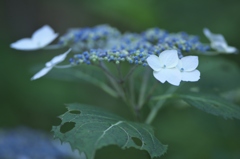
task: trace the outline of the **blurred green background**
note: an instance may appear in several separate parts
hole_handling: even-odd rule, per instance
[[[51,126],[59,123],[56,117],[66,111],[64,103],[80,102],[104,107],[124,117],[132,119],[131,114],[121,101],[113,99],[102,91],[82,81],[78,83],[59,81],[48,78],[41,78],[40,80],[29,81],[34,72],[32,68],[37,65],[41,67],[54,56],[64,51],[56,51],[46,50],[25,52],[14,50],[9,48],[9,44],[24,37],[30,37],[33,32],[45,24],[49,24],[58,33],[63,34],[69,27],[89,27],[101,24],[109,24],[124,32],[127,31],[139,32],[151,27],[159,27],[172,32],[185,31],[191,34],[195,34],[200,35],[202,41],[208,42],[202,33],[202,29],[206,27],[210,28],[214,33],[222,33],[225,37],[230,45],[240,48],[239,38],[240,32],[240,16],[239,12],[240,4],[240,0],[187,0],[183,1],[171,0],[75,0],[68,1],[62,0],[55,1],[45,0],[40,1],[24,0],[4,0],[0,2],[0,27],[0,52],[1,56],[0,61],[0,68],[1,72],[0,83],[1,96],[0,119],[0,128],[12,128],[18,126],[26,126],[47,131],[51,131]],[[162,158],[171,159],[240,159],[240,121],[234,120],[226,120],[220,117],[210,115],[191,107],[185,109],[181,109],[172,107],[166,107],[159,115],[154,123],[156,135],[162,143],[169,145],[169,150]],[[147,158],[146,153],[132,149],[123,151],[113,146],[104,148],[97,152],[97,158],[132,158]],[[239,55],[221,55],[239,66]],[[118,153],[124,156],[116,155]]]

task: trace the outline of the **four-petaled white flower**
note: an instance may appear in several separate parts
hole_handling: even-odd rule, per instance
[[[156,79],[163,83],[166,81],[174,85],[179,85],[181,80],[181,76],[180,72],[176,66],[177,66],[179,60],[178,55],[176,50],[166,50],[161,53],[160,54],[158,58],[156,55],[150,55],[147,59],[147,61],[150,67],[154,70],[153,74]]]
[[[59,33],[55,33],[53,29],[49,26],[48,25],[44,25],[44,26],[34,32],[31,38],[24,38],[17,41],[11,44],[10,47],[19,50],[23,50],[27,51],[40,49],[46,46],[52,42],[53,40],[57,38],[58,34]]]
[[[188,56],[184,57],[181,59],[178,58],[178,55],[177,50],[166,50],[162,52],[161,52],[159,56],[159,57],[155,55],[151,55],[147,58],[147,62],[150,67],[154,70],[153,74],[156,79],[163,83],[167,81],[168,82],[173,85],[178,86],[179,86],[180,82],[183,81],[187,81],[194,82],[199,80],[200,78],[200,72],[196,69],[198,65],[198,57],[196,56]]]
[[[223,53],[236,53],[237,51],[238,50],[234,47],[230,46],[229,47],[223,35],[219,34],[213,34],[209,29],[205,28],[204,27],[203,31],[205,35],[210,41],[211,43],[211,47],[217,51]]]
[[[31,79],[31,80],[35,80],[45,75],[55,66],[59,63],[63,61],[64,61],[64,60],[67,56],[67,55],[71,50],[70,48],[68,51],[64,53],[54,57],[55,58],[51,58],[53,59],[45,64],[45,68],[44,68],[34,75]]]

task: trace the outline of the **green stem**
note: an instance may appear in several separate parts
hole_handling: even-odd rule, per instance
[[[101,68],[108,79],[113,87],[121,98],[124,100],[126,99],[124,98],[126,98],[124,93],[122,89],[119,87],[118,82],[119,81],[118,78],[115,77],[104,64],[101,60],[99,64],[100,65],[95,65]]]
[[[144,75],[142,85],[141,83],[141,87],[138,99],[138,103],[137,105],[138,109],[141,109],[146,100],[145,95],[146,91],[149,78],[150,69],[147,69]]]
[[[53,44],[55,45],[49,45],[43,48],[45,50],[51,50],[64,48],[64,46],[57,44]]]
[[[123,81],[124,83],[122,74],[121,69],[121,65],[119,64],[117,64],[117,69],[120,80],[119,82],[122,83]]]
[[[159,110],[160,110],[167,99],[173,97],[173,93],[177,90],[178,87],[174,86],[171,86],[166,92],[166,94],[161,96],[156,97],[155,99],[156,99],[160,100],[155,104],[157,105],[153,106],[146,120],[145,121],[146,124],[151,124],[152,122],[155,118]]]
[[[148,94],[146,96],[146,101],[145,102],[149,100],[157,87],[158,87],[158,83],[159,84],[157,80],[155,80],[153,84],[152,85],[152,86],[148,92]]]
[[[125,77],[122,76],[121,68],[120,65],[117,65],[118,77],[114,76],[109,69],[105,66],[103,62],[100,62],[100,64],[98,66],[102,69],[109,80],[113,87],[118,93],[118,94],[127,105],[132,111],[135,117],[135,119],[139,120],[139,112],[137,111],[134,97],[134,89],[133,85],[129,87],[127,85],[126,81],[133,73],[137,66],[136,65],[131,68]]]
[[[132,76],[129,81],[129,86],[130,92],[129,90],[130,94],[130,98],[132,105],[135,105],[135,98],[134,85],[134,80]]]
[[[124,92],[120,86],[119,86],[118,82],[115,82],[117,81],[110,76],[108,75],[110,74],[105,73],[105,74],[109,80],[113,87],[118,93],[121,98],[125,101],[126,101],[126,97]]]
[[[124,78],[123,81],[125,81],[131,76],[133,72],[136,68],[138,65],[136,65],[132,66],[132,67]]]
[[[118,98],[118,93],[110,87],[104,83],[94,78],[93,78],[87,74],[84,73],[80,71],[76,71],[75,76],[86,81],[95,85],[99,87],[107,93],[112,96],[116,98],[117,96]]]
[[[70,65],[55,65],[54,68],[62,69],[67,68],[75,67],[77,65],[68,64]]]
[[[101,60],[98,66],[107,74],[109,75],[107,76],[109,76],[115,80],[118,81],[120,80],[112,74],[104,64]]]

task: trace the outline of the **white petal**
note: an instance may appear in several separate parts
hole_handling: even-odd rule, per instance
[[[64,53],[54,57],[51,61],[47,62],[46,65],[48,67],[53,66],[63,61],[64,61],[68,54],[69,52],[70,54],[71,48],[66,52]]]
[[[53,67],[54,66],[52,62],[50,61],[46,63],[45,66],[48,67]]]
[[[40,48],[45,46],[51,43],[58,35],[57,33],[54,33],[54,31],[50,26],[46,25],[45,25],[33,33],[32,38],[32,39],[39,47]]]
[[[217,43],[213,43],[212,42],[211,47],[219,52],[228,53],[233,53],[237,52],[237,49],[234,47],[226,45],[228,44],[220,43],[219,43],[215,42]]]
[[[168,82],[173,85],[178,86],[180,85],[181,79],[181,74],[179,70],[180,69],[174,68],[172,69],[165,69],[167,70],[166,79],[167,77],[167,82]]]
[[[220,52],[225,52],[225,48],[227,47],[227,44],[221,43],[215,42],[217,43],[211,43],[211,48],[212,48],[217,51]]]
[[[52,28],[47,25],[44,26],[33,33],[32,38],[26,38],[16,41],[16,42],[11,44],[10,47],[19,50],[23,50],[27,51],[40,49],[46,46],[54,40],[58,35],[58,34],[53,32]]]
[[[223,35],[219,34],[215,34],[211,33],[209,29],[205,28],[203,31],[205,35],[211,42],[211,47],[214,49],[219,52],[226,53],[233,53],[237,52],[237,49],[235,47],[229,46],[228,45]]]
[[[158,72],[154,71],[154,77],[158,80],[163,83],[166,81],[173,85],[179,86],[178,85],[180,84],[181,80],[181,74],[179,70],[175,68],[171,69],[162,69],[159,71]]]
[[[204,29],[203,31],[205,35],[212,43],[216,42],[223,43],[227,44],[227,43],[224,37],[222,36],[224,35],[218,34],[213,34],[209,29],[205,28]]]
[[[159,56],[159,57],[162,67],[164,67],[164,64],[166,68],[172,68],[177,66],[179,60],[177,50],[166,50],[162,52],[161,52]]]
[[[25,39],[21,39],[15,42],[10,45],[11,48],[19,50],[26,50],[24,51],[33,50],[39,49],[38,48],[37,44],[33,42],[30,38],[23,38]]]
[[[159,71],[161,68],[162,67],[160,63],[159,57],[155,55],[151,55],[146,59],[149,66],[155,71]]]
[[[166,78],[163,70],[166,70],[164,69],[163,69],[159,71],[154,71],[153,73],[154,77],[162,83],[166,82]]]
[[[53,67],[46,67],[44,68],[34,75],[31,79],[31,80],[35,80],[47,74],[52,68]]]
[[[186,56],[181,59],[180,60],[179,64],[178,65],[178,69],[179,67],[185,69],[182,71],[192,71],[196,69],[199,63],[198,60],[198,56]]]
[[[236,48],[232,46],[229,46],[225,48],[225,52],[228,53],[236,53],[237,52],[237,48]]]
[[[200,72],[197,70],[193,70],[195,71],[187,72],[183,72],[181,73],[182,77],[182,81],[187,81],[194,82],[199,80],[200,78]]]

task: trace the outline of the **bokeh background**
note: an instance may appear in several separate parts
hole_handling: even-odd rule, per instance
[[[202,41],[207,42],[207,39],[203,36],[202,29],[206,26],[216,33],[222,33],[225,37],[230,45],[240,48],[239,38],[240,32],[240,16],[239,12],[240,4],[240,0],[186,0],[184,1],[172,0],[73,0],[69,1],[61,0],[56,1],[52,0],[43,0],[39,1],[25,0],[2,0],[0,3],[0,59],[0,95],[1,99],[0,114],[0,129],[7,128],[13,128],[19,126],[25,126],[39,130],[50,132],[52,125],[60,124],[56,117],[66,111],[64,103],[70,103],[77,102],[102,106],[127,118],[131,118],[131,114],[121,101],[115,100],[100,90],[80,80],[79,82],[71,82],[55,80],[50,78],[44,78],[34,81],[30,81],[31,76],[34,74],[33,67],[37,65],[43,67],[44,63],[63,51],[56,51],[46,50],[25,52],[14,50],[9,48],[9,44],[24,37],[30,37],[33,32],[45,24],[49,24],[58,33],[63,34],[68,28],[75,27],[89,27],[101,24],[109,24],[117,28],[123,32],[127,31],[140,32],[151,27],[159,27],[167,30],[173,32],[185,31],[191,34],[196,34],[200,36]],[[172,107],[165,107],[153,124],[155,127],[156,135],[162,143],[169,145],[169,151],[161,158],[170,159],[209,159],[240,159],[240,121],[236,120],[226,120],[220,117],[212,116],[194,108],[189,107],[185,109],[176,109]],[[113,146],[104,148],[98,151],[96,158],[127,158],[147,158],[146,153],[132,149],[128,150],[122,150]],[[220,55],[224,58],[230,60],[240,68],[240,55]],[[226,76],[220,80],[230,77]]]

